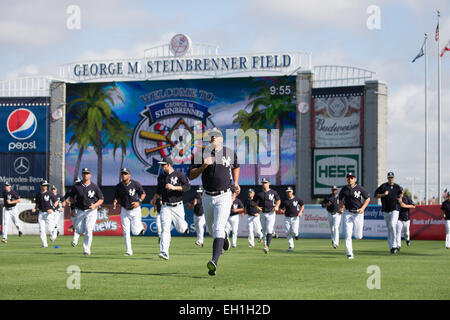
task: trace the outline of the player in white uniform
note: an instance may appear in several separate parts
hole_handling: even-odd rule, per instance
[[[263,239],[262,227],[260,221],[258,211],[252,203],[254,198],[255,193],[253,189],[249,188],[248,193],[249,197],[246,201],[244,205],[245,209],[245,213],[249,216],[247,217],[248,231],[248,235],[249,247],[252,248],[255,246],[254,236],[256,235],[259,239],[259,242],[262,243]]]
[[[67,202],[65,203],[70,205],[70,212],[72,223],[74,235],[71,244],[72,248],[77,246],[80,235],[76,232],[75,228],[76,222],[76,212],[74,203],[70,204],[68,200],[70,197],[72,191],[73,185],[72,187],[69,191],[68,190],[64,196],[64,200]],[[82,181],[79,177],[76,177],[73,182],[74,185]]]
[[[339,245],[339,232],[341,221],[341,214],[339,213],[338,196],[338,190],[337,186],[332,186],[332,193],[325,197],[321,204],[323,208],[326,208],[328,215],[328,219],[329,223],[332,242],[332,246],[335,250]]]
[[[53,217],[57,235],[61,234],[60,233],[59,230],[59,226],[58,224],[62,214],[64,218],[64,214],[65,201],[64,197],[60,194],[58,194],[56,186],[53,185],[51,189],[52,193],[58,198],[58,207],[54,208],[54,215]]]
[[[48,248],[47,237],[46,231],[50,232],[52,242],[56,240],[57,234],[56,230],[54,227],[54,221],[53,216],[54,212],[53,208],[58,206],[58,199],[53,193],[48,190],[49,184],[47,181],[41,181],[41,192],[36,195],[35,199],[36,203],[36,207],[32,211],[33,213],[38,211],[38,220],[40,236],[43,248]]]
[[[206,223],[204,215],[204,212],[202,204],[202,197],[203,189],[199,187],[196,192],[196,194],[192,202],[187,205],[187,209],[194,209],[194,225],[196,230],[197,236],[195,243],[198,246],[203,247],[204,239],[204,231]]]
[[[244,215],[244,206],[242,202],[237,197],[237,193],[233,191],[233,201],[229,217],[226,226],[226,231],[229,235],[231,231],[232,233],[232,247],[235,248],[237,247],[237,243],[238,231],[240,215]]]
[[[130,231],[135,235],[143,234],[144,230],[142,223],[141,203],[145,199],[146,194],[141,184],[137,181],[131,179],[130,173],[127,168],[122,168],[120,172],[122,180],[115,188],[115,193],[113,203],[113,209],[116,209],[117,204],[119,203],[121,207],[121,221],[123,229],[123,233],[126,249],[125,256],[132,256],[133,254],[131,243]]]
[[[298,237],[299,224],[299,220],[303,213],[304,209],[304,202],[299,197],[295,196],[292,187],[288,187],[286,190],[287,198],[281,202],[281,212],[285,214],[285,219],[284,219],[289,248],[287,251],[290,252],[294,249],[294,237]]]
[[[3,192],[3,197],[4,201],[2,219],[2,242],[7,244],[7,235],[8,223],[10,219],[17,228],[19,236],[22,236],[22,231],[20,230],[20,226],[16,204],[21,201],[20,197],[17,192],[11,189],[11,186],[9,182],[5,182],[5,189]]]

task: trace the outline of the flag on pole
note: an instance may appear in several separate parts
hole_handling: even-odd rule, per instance
[[[438,41],[439,39],[439,20],[436,28],[435,41]]]
[[[416,60],[424,55],[424,51],[425,39],[424,41],[420,50],[420,51],[412,61],[413,64]]]
[[[445,51],[450,51],[450,39],[448,42],[442,50],[441,55],[440,53],[440,57],[442,57],[444,55]]]

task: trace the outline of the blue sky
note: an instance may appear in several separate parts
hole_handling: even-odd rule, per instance
[[[334,64],[361,67],[376,72],[375,78],[388,84],[388,146],[387,150],[388,168],[398,175],[397,181],[411,189],[411,184],[405,177],[417,177],[415,190],[423,193],[424,173],[424,71],[424,58],[410,63],[421,47],[424,31],[429,33],[429,103],[430,113],[429,168],[430,189],[437,190],[437,47],[434,38],[437,8],[441,10],[441,47],[450,39],[450,2],[445,0],[364,1],[352,0],[339,1],[333,0],[311,1],[289,0],[207,1],[121,1],[117,0],[75,1],[19,1],[3,0],[0,4],[0,79],[8,79],[32,75],[56,74],[57,65],[74,61],[104,58],[142,57],[145,49],[168,42],[172,34],[183,33],[189,35],[193,42],[218,45],[221,54],[285,51],[311,51],[313,65]],[[442,57],[442,145],[443,163],[450,163],[450,130],[448,125],[450,121],[450,52]],[[70,30],[65,26],[68,16],[66,12],[68,5],[78,5],[81,10],[81,30]],[[369,30],[366,24],[369,15],[366,11],[371,4],[380,7],[380,30]],[[443,187],[450,187],[450,169],[443,165]]]

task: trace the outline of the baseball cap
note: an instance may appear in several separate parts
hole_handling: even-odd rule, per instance
[[[338,188],[335,184],[332,188],[332,190],[337,190]]]
[[[293,188],[289,186],[290,187],[286,187],[288,188],[284,191],[287,192],[293,192]]]
[[[75,183],[81,182],[81,179],[79,177],[75,177],[74,181],[72,182]]]
[[[270,183],[270,180],[266,178],[262,178],[261,182],[263,183],[268,182],[266,183]]]
[[[248,191],[248,193],[254,193],[255,192],[254,189],[250,188]]]
[[[121,168],[120,173],[123,173],[130,174],[129,170],[126,168]]]
[[[198,193],[202,193],[203,191],[202,187],[199,187],[197,190]]]
[[[45,180],[41,182],[41,186],[49,186],[50,184]]]
[[[219,129],[215,127],[211,129],[210,129],[208,133],[208,137],[213,137],[211,136],[219,137],[223,137],[223,135],[220,129]]]
[[[350,177],[356,177],[356,175],[352,172],[348,172],[346,176],[347,178]]]
[[[4,184],[6,186],[11,186],[11,184],[7,181],[5,181]]]
[[[88,168],[83,168],[82,170],[82,174],[85,173],[91,173],[90,169]]]
[[[173,160],[169,157],[163,157],[161,161],[157,162],[159,163],[157,164],[164,165],[168,164],[173,165]]]
[[[393,177],[394,177],[394,173],[392,172],[388,172],[387,176],[388,178]]]
[[[56,186],[54,185],[52,185],[51,189],[54,190],[56,189],[57,190]]]

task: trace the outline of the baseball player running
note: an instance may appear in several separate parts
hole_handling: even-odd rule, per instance
[[[338,198],[338,190],[337,186],[333,186],[331,190],[333,192],[324,199],[321,204],[323,208],[326,208],[328,214],[328,218],[331,234],[332,246],[335,250],[339,245],[339,232],[341,221],[341,214],[339,213]]]
[[[75,222],[75,230],[79,235],[84,234],[83,245],[83,253],[86,257],[91,255],[91,248],[93,237],[93,232],[97,218],[98,207],[102,205],[104,201],[104,197],[99,187],[91,181],[91,172],[89,168],[82,168],[82,181],[74,185],[71,192],[69,201],[75,204],[76,215]]]
[[[304,210],[304,203],[299,197],[295,196],[292,187],[287,187],[286,192],[287,197],[281,204],[281,210],[285,215],[285,225],[288,243],[289,244],[288,253],[294,249],[294,237],[298,237],[299,224],[299,220]]]
[[[273,236],[274,227],[276,216],[276,210],[277,212],[281,203],[280,198],[278,194],[275,190],[270,189],[270,180],[266,178],[262,178],[262,186],[263,190],[257,194],[253,203],[256,207],[261,213],[261,223],[263,228],[263,232],[265,236],[265,245],[263,250],[267,254],[269,251],[270,244]]]
[[[156,224],[158,236],[158,244],[160,244],[161,235],[162,231],[161,222],[161,218],[160,214],[161,210],[162,202],[161,198],[158,198],[155,202],[154,208],[156,209],[156,214],[157,212],[156,219]]]
[[[16,204],[21,201],[19,194],[13,190],[10,183],[6,181],[4,184],[5,188],[2,194],[4,201],[2,219],[3,217],[2,226],[2,242],[7,244],[7,236],[9,221],[10,219],[14,224],[18,231],[19,236],[22,236],[22,231],[20,230],[20,226]]]
[[[204,230],[206,222],[205,221],[204,212],[202,204],[202,196],[203,190],[200,186],[196,192],[196,193],[192,202],[187,205],[188,209],[192,209],[193,207],[194,213],[194,223],[197,235],[197,238],[195,242],[196,245],[203,247],[204,239]]]
[[[232,233],[232,247],[235,248],[237,247],[238,228],[239,224],[239,219],[240,219],[239,215],[243,215],[244,211],[244,206],[240,199],[237,198],[237,193],[233,191],[233,201],[229,217],[226,226],[226,231],[229,235],[231,231]]]
[[[236,153],[232,150],[223,146],[223,136],[221,130],[214,128],[207,133],[211,143],[209,147],[204,150],[202,164],[191,164],[189,171],[189,178],[192,180],[201,175],[202,184],[205,191],[202,200],[207,228],[211,232],[213,237],[212,258],[207,264],[208,274],[212,276],[216,274],[218,261],[223,249],[225,251],[229,249],[230,243],[225,228],[230,212],[232,204],[232,193],[231,188],[234,187],[234,191],[240,193],[239,181],[240,167]]]
[[[68,190],[64,196],[64,200],[67,202],[65,203],[70,205],[70,209],[72,224],[74,232],[74,236],[72,241],[71,244],[73,247],[77,246],[80,235],[76,232],[75,228],[76,220],[76,214],[75,205],[74,203],[70,203],[69,199],[72,192],[73,186],[72,187],[72,188]],[[73,182],[74,186],[77,183],[81,182],[81,179],[78,177],[76,177]]]
[[[190,184],[184,173],[174,170],[173,165],[173,160],[169,157],[164,157],[162,161],[158,162],[161,166],[163,173],[158,176],[157,190],[151,202],[154,206],[158,198],[162,198],[162,203],[160,215],[161,217],[161,228],[162,228],[160,244],[160,250],[159,257],[165,260],[169,260],[169,252],[171,237],[171,225],[173,221],[175,227],[178,232],[187,234],[189,231],[188,225],[185,219],[185,213],[182,198],[182,194],[190,189]]]
[[[55,226],[56,232],[59,237],[60,231],[59,233],[58,223],[60,220],[61,214],[64,214],[65,199],[62,195],[57,192],[58,191],[56,187],[56,186],[53,185],[51,189],[52,193],[58,198],[58,206],[54,208],[54,217],[53,215]]]
[[[54,226],[55,223],[53,218],[54,214],[53,208],[58,206],[58,199],[53,193],[48,190],[49,184],[46,180],[41,182],[41,192],[37,194],[35,198],[36,204],[35,208],[31,209],[33,213],[39,210],[38,216],[38,220],[40,236],[43,249],[48,247],[46,231],[50,233],[52,242],[56,240],[57,234],[56,230]]]
[[[133,255],[131,243],[130,228],[133,235],[140,235],[144,230],[142,223],[141,203],[145,199],[146,194],[141,184],[137,181],[131,179],[130,171],[126,168],[122,168],[120,171],[122,181],[116,185],[115,190],[113,204],[113,209],[116,209],[118,202],[121,207],[121,221],[123,229],[123,235],[126,249],[125,256],[131,256]]]
[[[446,249],[449,250],[450,248],[450,194],[448,194],[447,197],[447,199],[442,203],[441,208],[442,213],[441,217],[445,219],[446,236],[445,245]]]
[[[397,238],[397,243],[396,247],[401,248],[401,241],[402,233],[404,233],[404,238],[406,242],[407,246],[410,246],[410,214],[409,210],[415,208],[415,204],[413,203],[412,199],[407,196],[407,195],[403,193],[400,203],[400,207],[399,216],[396,228]]]
[[[394,182],[394,172],[388,172],[387,176],[388,182],[382,184],[376,189],[375,194],[375,198],[381,198],[382,207],[382,211],[386,223],[388,236],[388,242],[391,254],[397,253],[400,249],[397,245],[398,245],[397,232],[396,233],[398,219],[401,199],[403,191],[402,187],[395,183]]]
[[[354,173],[350,172],[346,175],[348,185],[344,186],[339,193],[339,213],[343,214],[345,241],[347,259],[354,259],[352,243],[352,235],[353,233],[356,239],[362,239],[363,235],[364,215],[364,211],[370,201],[369,195],[365,189],[356,183],[357,179]]]
[[[263,236],[262,229],[259,217],[258,209],[254,206],[252,204],[255,194],[254,190],[250,188],[248,191],[248,195],[249,197],[244,204],[245,212],[248,216],[247,218],[248,228],[248,235],[249,247],[253,248],[255,245],[254,238],[256,232],[257,237],[258,236],[260,244],[263,240]]]

